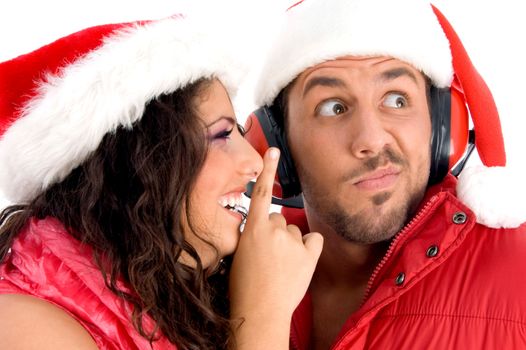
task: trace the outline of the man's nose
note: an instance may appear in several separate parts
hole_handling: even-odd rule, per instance
[[[352,153],[355,157],[360,159],[374,157],[381,153],[384,148],[391,142],[391,137],[380,117],[378,112],[371,108],[362,107],[355,110],[351,118],[350,118],[348,127],[349,133],[350,148]]]

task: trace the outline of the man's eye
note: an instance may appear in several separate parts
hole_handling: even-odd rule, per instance
[[[328,116],[326,117],[339,115],[344,113],[348,110],[344,104],[337,100],[328,100],[323,102],[317,107],[316,111],[318,115],[323,116]]]
[[[386,107],[399,109],[400,108],[406,107],[408,104],[408,99],[404,94],[400,93],[389,93],[385,99],[383,103]]]

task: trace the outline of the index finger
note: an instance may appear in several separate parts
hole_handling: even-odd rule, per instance
[[[257,221],[263,218],[268,219],[272,197],[272,193],[276,171],[279,159],[280,152],[278,148],[272,147],[265,152],[263,159],[263,169],[261,173],[258,177],[252,191],[249,212],[247,218],[247,222]]]

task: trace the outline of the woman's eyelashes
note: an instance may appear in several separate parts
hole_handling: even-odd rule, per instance
[[[240,135],[244,137],[245,136],[247,132],[246,130],[241,124],[237,123],[236,124],[237,128],[240,134]]]
[[[213,131],[209,131],[209,139],[211,142],[216,141],[225,141],[231,139],[231,138],[235,132],[235,130],[243,137],[245,136],[246,132],[246,131],[243,126],[238,123],[236,123],[224,127],[219,129],[220,130]]]
[[[229,127],[231,128],[223,129],[221,130],[213,134],[212,133],[211,139],[212,141],[219,140],[223,140],[230,139],[232,133],[234,129],[233,127]]]

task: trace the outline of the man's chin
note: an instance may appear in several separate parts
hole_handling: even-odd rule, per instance
[[[390,240],[403,228],[408,216],[407,202],[406,205],[393,205],[389,206],[385,205],[379,206],[363,210],[355,214],[350,214],[336,208],[328,216],[332,226],[336,233],[348,241],[360,244],[373,244]]]

